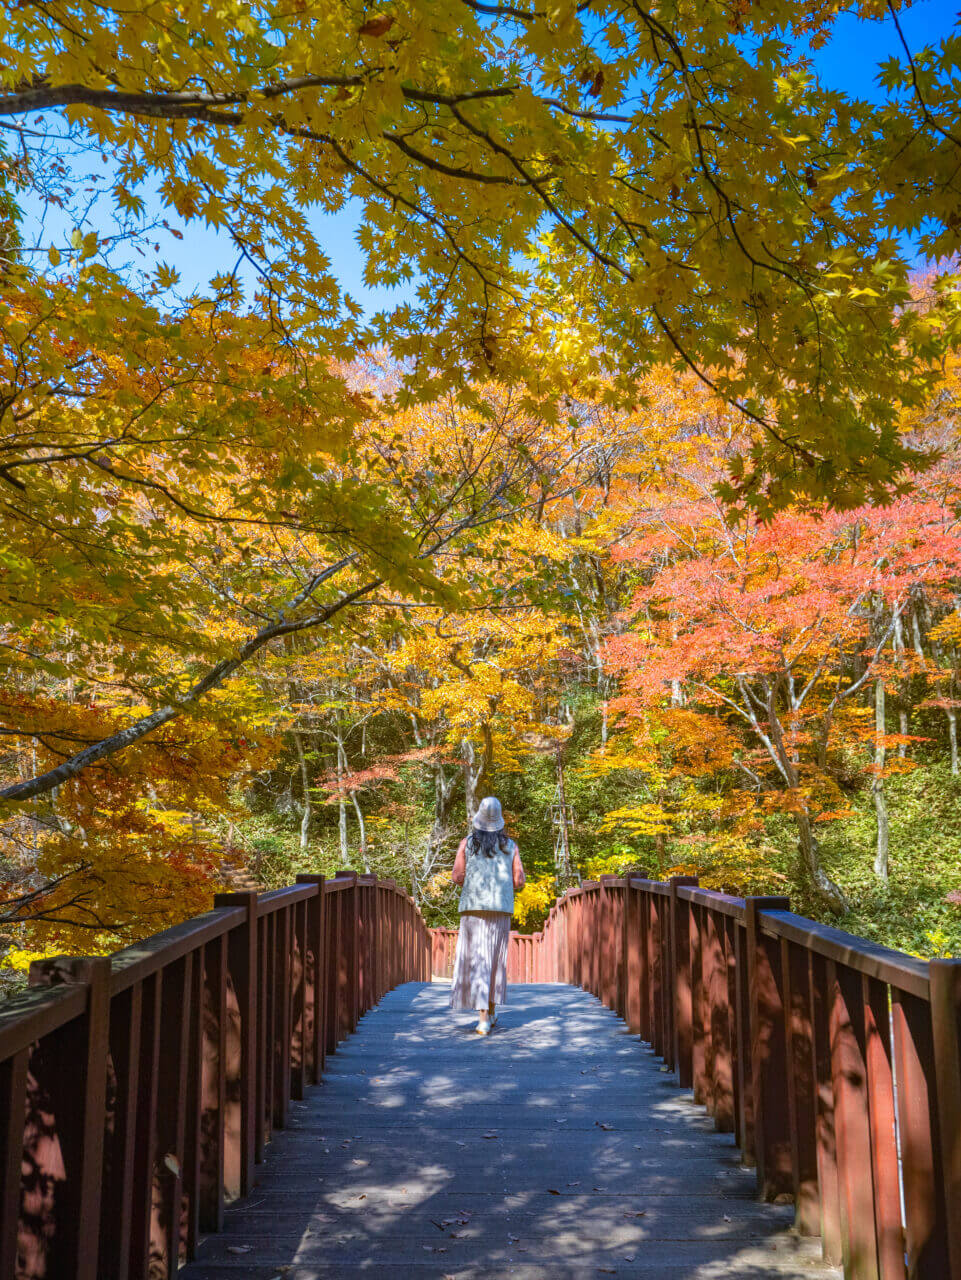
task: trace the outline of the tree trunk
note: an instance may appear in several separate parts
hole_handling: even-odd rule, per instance
[[[562,888],[568,887],[572,881],[572,867],[564,781],[563,753],[559,748],[556,754],[556,768],[559,816],[558,835],[555,859],[558,877]]]
[[[468,825],[472,825],[477,806],[477,796],[478,786],[484,775],[484,765],[482,760],[478,763],[473,743],[468,739],[463,739],[461,745],[465,790],[465,805]]]
[[[945,712],[948,722],[948,726],[950,749],[950,770],[952,776],[957,776],[959,772],[958,741],[957,723],[958,717],[956,708],[947,708]]]
[[[799,839],[799,851],[805,876],[813,886],[818,896],[832,909],[841,913],[849,911],[849,904],[841,888],[827,874],[821,866],[819,844],[809,816],[806,812],[800,812],[795,815]]]
[[[909,719],[907,710],[902,706],[899,710],[899,734],[902,736],[908,736],[909,730]],[[906,755],[906,743],[902,742],[898,744],[898,757],[904,759]]]
[[[366,842],[366,829],[361,807],[358,800],[356,791],[351,791],[350,796],[357,818],[359,829],[360,853],[361,861],[363,868],[365,874],[369,874],[370,870]]]
[[[439,852],[447,837],[450,825],[450,803],[456,775],[448,776],[442,764],[437,766],[435,773],[434,802],[434,818],[424,858],[420,868],[419,881],[426,881],[432,873]]]
[[[872,783],[872,790],[876,814],[877,826],[876,854],[874,864],[874,873],[885,881],[888,879],[889,823],[882,771],[885,763],[885,749],[883,739],[886,726],[884,681],[880,678],[875,680],[875,725],[876,735],[874,757],[875,772]]]
[[[336,739],[337,759],[337,769],[339,808],[339,842],[341,867],[346,868],[348,859],[347,816],[343,782],[347,769],[347,763],[341,726],[338,722]]]
[[[301,735],[294,731],[292,735],[298,759],[300,769],[303,795],[303,811],[300,830],[300,847],[302,851],[306,851],[308,847],[309,828],[312,814],[309,790],[309,779]]]

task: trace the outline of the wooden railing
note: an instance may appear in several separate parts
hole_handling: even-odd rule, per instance
[[[825,1259],[843,1267],[847,1280],[961,1280],[961,960],[922,961],[792,913],[785,897],[738,898],[700,889],[692,878],[676,877],[667,882],[606,877],[568,892],[554,904],[540,934],[511,936],[512,981],[563,981],[585,988],[622,1016],[714,1117],[716,1129],[732,1133],[746,1163],[756,1165],[759,1191],[766,1200],[793,1200],[799,1233],[821,1237]],[[432,931],[432,969],[439,975],[450,962],[453,931]]]
[[[508,983],[529,983],[553,980],[541,968],[545,954],[540,944],[541,934],[530,935],[511,931],[508,947],[507,978]],[[431,940],[431,972],[433,977],[441,979],[452,979],[458,930],[435,927],[430,930]]]
[[[289,1104],[320,1079],[326,1057],[385,992],[402,981],[429,979],[429,934],[413,902],[393,883],[341,872],[334,879],[301,875],[296,885],[271,892],[218,894],[212,911],[108,957],[62,958],[33,964],[29,991],[0,1004],[0,1280],[161,1280],[193,1255],[198,1235],[222,1229],[225,1202],[247,1195],[271,1132],[287,1124]]]

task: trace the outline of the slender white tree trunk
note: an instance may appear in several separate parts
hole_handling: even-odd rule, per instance
[[[306,851],[308,847],[310,822],[312,814],[310,801],[308,773],[302,739],[299,733],[293,732],[293,739],[300,769],[303,798],[303,810],[300,831],[300,849]]]
[[[876,733],[874,757],[875,773],[872,784],[877,824],[876,854],[874,864],[875,874],[884,880],[888,880],[889,838],[889,820],[883,778],[881,774],[885,761],[885,749],[883,739],[886,725],[884,681],[880,678],[875,680],[875,727]]]
[[[366,841],[366,831],[365,824],[361,807],[359,803],[356,791],[351,791],[350,796],[357,818],[359,829],[360,853],[362,864],[365,874],[370,871]]]
[[[343,739],[342,727],[338,722],[336,739],[337,755],[337,770],[339,805],[339,842],[341,866],[346,868],[348,857],[347,820],[346,799],[344,792],[344,780],[347,770],[347,762]]]
[[[958,737],[958,731],[957,726],[958,716],[956,708],[948,708],[945,712],[948,722],[948,726],[950,750],[950,770],[952,776],[957,776],[959,772]]]

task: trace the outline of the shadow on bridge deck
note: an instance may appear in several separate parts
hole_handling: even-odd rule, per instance
[[[317,1280],[330,1276],[501,1277],[560,1280],[607,1275],[665,1280],[792,1280],[840,1275],[820,1261],[820,1244],[791,1234],[792,1206],[761,1205],[754,1198],[754,1173],[741,1167],[736,1147],[673,1082],[647,1047],[595,998],[572,986],[512,985],[496,1031],[487,1039],[474,1035],[470,1015],[447,1012],[448,985],[409,983],[388,994],[329,1061],[323,1084],[293,1106],[291,1127],[274,1137],[250,1198],[227,1212],[225,1233],[207,1239],[180,1280]]]

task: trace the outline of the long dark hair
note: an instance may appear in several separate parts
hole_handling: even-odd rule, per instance
[[[472,827],[468,837],[468,846],[469,852],[483,852],[485,856],[492,857],[497,852],[508,852],[510,844],[509,838],[504,830],[493,832]]]

